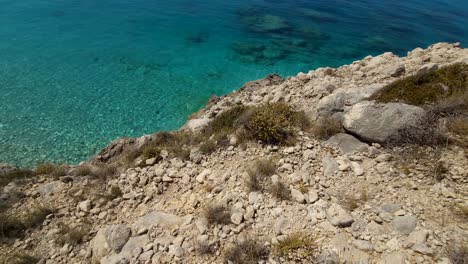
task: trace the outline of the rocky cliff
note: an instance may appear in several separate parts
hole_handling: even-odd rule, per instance
[[[0,165],[0,176],[6,179],[1,193],[0,238],[0,256],[8,263],[198,263],[468,263],[468,208],[467,109],[468,79],[467,75],[468,51],[457,44],[439,43],[425,49],[417,48],[402,58],[389,53],[363,59],[338,68],[322,68],[285,79],[275,75],[247,83],[237,91],[222,97],[213,97],[205,108],[193,114],[179,132],[149,135],[136,139],[120,139],[113,142],[90,160],[77,166],[43,165],[30,172]]]

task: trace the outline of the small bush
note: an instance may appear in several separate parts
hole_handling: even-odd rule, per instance
[[[277,181],[277,182],[271,184],[269,190],[270,193],[275,197],[280,200],[289,200],[290,198],[290,191],[288,187],[282,182],[281,181]]]
[[[448,127],[448,131],[454,134],[459,136],[466,137],[468,136],[468,119],[459,117],[460,118],[457,118],[450,120],[447,129]]]
[[[145,147],[144,146],[143,153],[143,157],[146,161],[146,159],[154,158],[158,161],[162,159],[161,155],[161,151],[160,147],[152,144]]]
[[[21,170],[17,170],[11,171],[5,174],[1,174],[0,177],[0,187],[6,186],[7,185],[11,182],[18,180],[21,180],[33,177],[35,175],[33,171],[24,169],[19,169]]]
[[[291,128],[299,124],[298,114],[288,105],[280,103],[276,103],[274,104],[269,104],[258,106],[253,109],[246,126],[247,130],[252,134],[254,138],[268,144],[285,144],[289,142],[293,135]]]
[[[307,259],[313,257],[316,252],[317,248],[315,240],[311,235],[300,233],[293,233],[295,234],[288,235],[285,239],[281,241],[276,245],[274,247],[273,251],[274,255],[291,259],[295,259],[302,260]]]
[[[122,190],[117,186],[111,186],[108,193],[107,198],[109,200],[113,200],[117,198],[122,196],[123,194]]]
[[[32,209],[15,214],[7,212],[0,213],[0,238],[5,238],[18,237],[21,233],[27,229],[34,228],[42,224],[45,219],[47,215],[53,213],[53,210],[47,207],[41,206],[37,206]]]
[[[349,211],[353,211],[365,204],[369,199],[369,197],[367,189],[362,189],[360,192],[354,195],[345,196],[341,201],[341,205],[346,209]]]
[[[226,250],[225,255],[225,260],[233,262],[235,264],[255,264],[262,260],[267,258],[269,253],[268,248],[259,242],[251,238],[242,241],[237,243],[234,246]]]
[[[54,209],[44,206],[35,206],[30,210],[23,213],[20,217],[21,217],[21,221],[26,229],[33,228],[38,226],[42,224],[46,218],[47,215],[54,213]]]
[[[468,244],[465,244],[461,243],[459,244],[454,244],[450,245],[446,248],[446,252],[447,256],[448,257],[452,264],[468,264]]]
[[[216,248],[215,244],[210,243],[206,242],[200,242],[199,244],[198,242],[197,248],[196,250],[198,254],[203,255],[212,255],[216,252]]]
[[[88,224],[81,224],[73,227],[69,225],[61,223],[60,225],[59,223],[59,230],[60,230],[56,235],[56,243],[61,246],[65,244],[74,245],[76,245],[82,242],[85,237],[91,230],[91,226]]]
[[[40,259],[34,256],[30,255],[26,253],[18,253],[16,252],[3,257],[0,257],[0,264],[34,264],[39,263]]]
[[[42,163],[44,164],[40,164],[36,167],[35,171],[37,175],[44,175],[51,174],[55,171],[56,165],[52,163]]]
[[[86,165],[81,165],[77,167],[76,166],[74,173],[78,176],[87,176],[92,175],[92,171],[90,166]]]
[[[264,189],[265,185],[269,179],[268,177],[273,175],[276,171],[276,165],[272,159],[264,159],[260,160],[257,160],[253,168],[249,168],[247,171],[247,179],[244,181],[249,191],[260,191]]]
[[[468,85],[468,65],[460,63],[460,64],[451,65],[432,71],[419,73],[415,75],[400,79],[388,85],[373,98],[381,102],[387,102],[400,101],[415,105],[423,105],[427,103],[432,103],[449,97],[454,94],[466,92]]]
[[[318,120],[312,127],[312,133],[318,138],[322,140],[327,140],[336,134],[344,132],[343,126],[339,120],[335,118],[328,118],[326,119],[325,118]]]
[[[114,165],[102,164],[98,164],[100,165],[96,165],[92,170],[91,168],[91,175],[98,178],[102,179],[106,179],[115,175],[117,169]]]
[[[216,150],[217,148],[217,143],[212,140],[207,140],[206,142],[201,145],[200,146],[199,151],[200,149],[200,152],[206,155],[210,154]]]
[[[211,135],[219,133],[230,133],[234,131],[238,127],[242,124],[242,120],[245,119],[246,114],[250,108],[242,105],[238,105],[224,111],[218,114],[208,125],[203,131],[204,134]]]
[[[230,215],[230,211],[226,206],[222,205],[207,205],[204,211],[204,215],[207,220],[208,220],[208,224],[227,224],[231,223]]]

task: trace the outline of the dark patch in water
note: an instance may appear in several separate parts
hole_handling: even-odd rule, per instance
[[[54,17],[59,18],[65,16],[65,12],[61,10],[55,10],[57,11],[52,11],[50,14],[51,17]]]
[[[199,44],[203,43],[207,41],[209,37],[209,33],[207,32],[200,32],[196,33],[189,35],[185,37],[185,41],[190,44]]]

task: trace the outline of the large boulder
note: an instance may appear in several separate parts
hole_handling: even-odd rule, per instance
[[[370,142],[384,143],[392,139],[398,139],[400,130],[417,122],[420,118],[424,116],[425,112],[422,108],[401,103],[390,103],[384,104],[367,101],[364,101],[353,106],[343,117],[343,127],[349,132],[361,138]]]
[[[316,112],[312,114],[312,118],[327,118],[335,113],[339,113],[344,111],[346,107],[354,105],[370,98],[384,87],[384,84],[373,84],[358,88],[350,89],[337,89],[332,93],[326,96],[319,101],[315,110]]]

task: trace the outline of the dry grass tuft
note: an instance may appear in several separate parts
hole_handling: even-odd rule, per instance
[[[446,251],[447,256],[451,262],[453,264],[468,264],[468,244],[464,243],[465,244],[462,243],[458,244],[454,244],[447,246]]]
[[[275,256],[291,259],[294,260],[311,260],[314,256],[317,251],[317,246],[315,240],[313,236],[309,234],[299,233],[294,233],[289,235],[283,240],[273,247],[273,252]]]
[[[289,200],[290,198],[290,191],[288,187],[282,182],[281,181],[277,181],[277,182],[270,184],[269,191],[273,196],[280,200]]]
[[[66,245],[64,244],[75,245],[80,244],[86,236],[87,235],[88,235],[91,230],[91,225],[87,223],[82,224],[74,226],[71,226],[66,224],[60,223],[59,226],[59,230],[60,230],[56,235],[56,243],[61,246]]]
[[[222,225],[231,223],[231,216],[229,208],[223,205],[207,205],[204,210],[204,217],[208,220],[208,224],[222,224]]]
[[[226,250],[225,255],[225,259],[227,263],[229,261],[235,264],[255,264],[262,260],[267,258],[269,253],[268,248],[261,243],[257,241],[252,238],[250,238],[241,242],[237,242],[234,246]]]
[[[198,243],[196,251],[199,255],[212,255],[216,253],[216,245],[212,243],[205,242],[201,242],[199,243]]]
[[[275,162],[271,159],[262,159],[256,161],[254,166],[247,170],[248,177],[245,181],[246,186],[249,191],[260,191],[264,189],[266,184],[269,179],[269,177],[276,173],[276,167]]]
[[[18,169],[20,170],[16,170],[9,172],[0,175],[0,187],[2,187],[8,185],[10,182],[22,180],[33,177],[35,176],[34,172],[30,170],[24,169]]]
[[[327,140],[336,134],[344,132],[343,126],[342,125],[340,121],[336,118],[325,118],[317,121],[312,127],[312,133],[318,138],[322,140]]]

